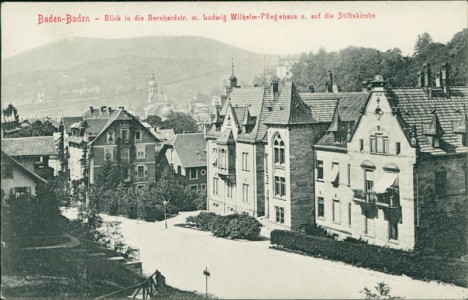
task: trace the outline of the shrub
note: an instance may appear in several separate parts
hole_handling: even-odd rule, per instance
[[[239,215],[235,214],[231,215],[221,216],[217,216],[212,220],[211,225],[210,231],[212,232],[214,236],[219,237],[229,237],[230,235],[229,229],[228,227],[230,222],[235,220],[238,219]]]
[[[311,224],[313,225],[308,225],[304,227],[304,232],[308,235],[323,237],[334,239],[336,238],[336,234],[332,234],[323,228],[315,224]]]
[[[252,216],[235,214],[223,216],[217,215],[211,212],[202,212],[197,216],[190,216],[186,218],[186,223],[192,226],[195,226],[205,231],[210,231],[217,237],[228,237],[234,239],[241,239],[256,240],[259,236],[261,228],[261,223]]]
[[[301,251],[316,256],[324,257],[375,270],[398,275],[405,274],[416,278],[442,281],[456,284],[461,286],[468,287],[468,279],[466,275],[468,272],[468,262],[459,260],[440,257],[424,256],[399,250],[358,243],[352,243],[334,240],[321,237],[309,236],[299,232],[280,230],[273,230],[271,233],[271,243],[288,249]]]
[[[255,218],[251,216],[245,215],[238,215],[238,217],[229,221],[227,230],[230,238],[235,239],[241,239],[254,240],[258,239],[261,229],[261,223]]]
[[[196,222],[196,226],[201,229],[205,231],[209,231],[211,228],[211,224],[213,220],[217,215],[215,213],[209,212],[201,212],[197,217]]]

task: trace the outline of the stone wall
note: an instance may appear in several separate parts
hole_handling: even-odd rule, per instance
[[[289,139],[290,180],[291,221],[291,229],[295,230],[300,229],[303,225],[310,224],[315,222],[314,187],[314,160],[313,145],[314,133],[312,127],[308,126],[294,126],[290,128]]]

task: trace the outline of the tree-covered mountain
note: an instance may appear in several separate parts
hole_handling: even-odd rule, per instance
[[[396,48],[383,52],[372,48],[348,47],[338,52],[328,52],[324,49],[320,49],[317,53],[302,53],[299,62],[294,65],[292,69],[294,82],[298,85],[301,90],[306,90],[312,85],[317,92],[324,92],[328,78],[327,70],[331,70],[336,84],[344,91],[361,91],[361,82],[372,78],[377,74],[381,74],[388,80],[392,86],[407,87],[415,86],[417,82],[417,72],[421,71],[423,63],[429,62],[434,70],[433,77],[443,63],[448,62],[451,67],[450,77],[451,85],[464,85],[468,83],[468,28],[458,33],[446,44],[437,43],[433,41],[429,34],[425,33],[418,36],[415,45],[414,54],[410,56],[403,56],[401,50]]]
[[[60,40],[2,60],[2,102],[15,104],[27,116],[39,115],[46,110],[49,116],[58,116],[75,111],[79,112],[92,105],[106,105],[115,106],[135,104],[143,104],[147,99],[147,84],[153,71],[157,82],[169,99],[180,105],[186,105],[199,92],[210,94],[213,89],[219,90],[231,73],[231,59],[234,59],[236,74],[240,81],[250,82],[256,73],[263,72],[264,64],[275,64],[277,57],[248,51],[210,39],[199,37],[140,37],[142,38],[119,39],[76,38]]]

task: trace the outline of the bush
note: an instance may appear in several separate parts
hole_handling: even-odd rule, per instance
[[[197,216],[193,217],[193,221],[194,225],[202,230],[207,231],[209,231],[211,227],[211,224],[213,220],[217,215],[215,213],[209,212],[202,212]]]
[[[313,225],[308,225],[304,227],[304,232],[308,235],[323,237],[334,239],[335,239],[337,235],[329,233],[328,231],[321,227],[315,224],[311,224]]]
[[[235,214],[223,216],[217,215],[211,212],[202,212],[197,216],[190,216],[186,218],[186,223],[192,226],[195,226],[205,231],[210,231],[217,237],[228,237],[234,239],[240,239],[257,240],[259,236],[261,228],[261,223],[252,216]]]
[[[258,239],[261,229],[261,223],[255,218],[251,216],[245,215],[238,215],[238,217],[229,221],[227,231],[229,234],[230,238],[235,239],[241,239],[254,240]]]
[[[352,243],[307,235],[299,232],[280,230],[273,230],[271,233],[271,243],[285,248],[304,252],[311,255],[323,257],[375,270],[398,275],[405,274],[416,278],[432,280],[439,280],[444,282],[453,283],[464,287],[468,287],[468,279],[465,274],[468,274],[468,262],[460,260],[444,258],[424,256],[399,250],[358,243]]]
[[[232,215],[221,216],[217,216],[212,220],[211,225],[210,231],[212,232],[214,236],[219,237],[229,237],[230,233],[228,229],[230,222],[236,220],[239,216],[235,214]]]

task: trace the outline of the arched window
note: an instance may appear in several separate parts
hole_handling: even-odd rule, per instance
[[[274,139],[273,146],[274,144],[274,163],[277,164],[284,164],[285,162],[285,145],[279,134],[277,134]]]

